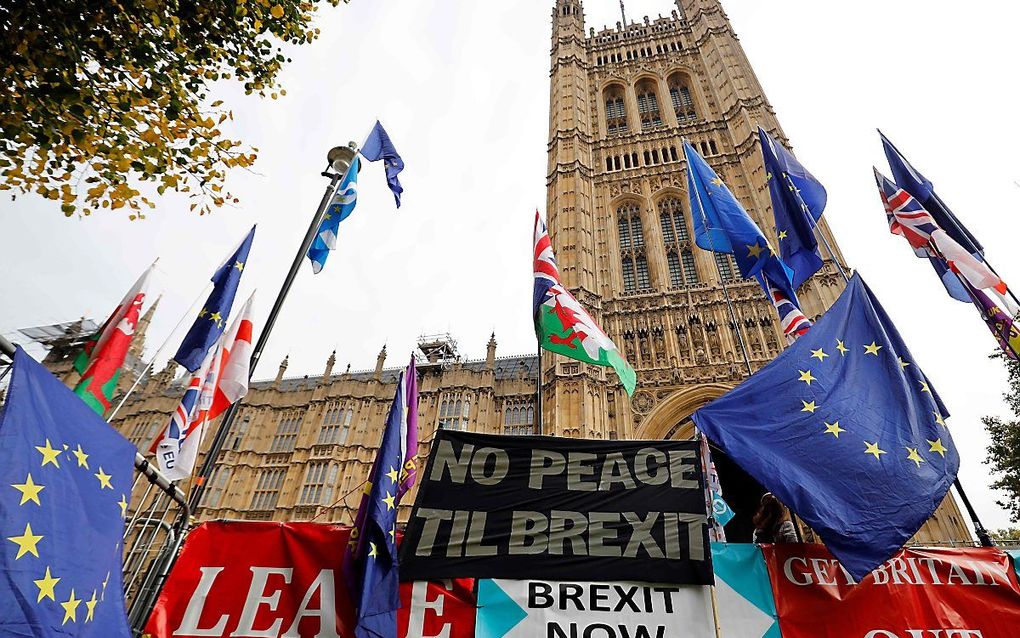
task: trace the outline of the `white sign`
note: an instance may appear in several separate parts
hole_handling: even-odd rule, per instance
[[[715,638],[710,589],[704,586],[658,585],[649,584],[499,580],[478,580],[478,607],[475,638]]]

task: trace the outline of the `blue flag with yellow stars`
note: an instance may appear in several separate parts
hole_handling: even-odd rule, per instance
[[[343,566],[354,606],[357,611],[356,638],[392,638],[397,635],[397,611],[400,607],[398,560],[396,539],[397,509],[403,491],[400,484],[408,477],[402,473],[407,459],[415,455],[417,450],[406,450],[409,410],[417,411],[416,390],[408,391],[411,384],[405,382],[407,374],[415,374],[413,364],[399,378],[379,449],[365,491],[368,497],[363,499],[352,532]]]
[[[688,176],[689,196],[695,234],[695,243],[702,249],[718,253],[729,253],[733,255],[742,276],[757,279],[770,300],[770,283],[785,295],[796,307],[800,308],[792,281],[792,271],[776,254],[760,229],[733,195],[724,182],[689,143],[684,141],[684,151],[688,166]]]
[[[0,590],[0,637],[128,638],[132,635],[128,627],[121,576],[124,521],[133,480],[134,446],[115,431],[107,423],[42,366],[18,348],[8,398],[0,423]]]
[[[822,267],[823,262],[818,252],[818,242],[814,233],[816,223],[823,213],[827,200],[827,194],[821,183],[811,175],[790,152],[773,138],[763,128],[758,128],[764,167],[767,173],[770,198],[776,224],[781,259],[793,270],[792,285],[797,288]]]
[[[211,278],[214,287],[174,357],[176,362],[193,372],[201,366],[209,350],[221,336],[225,328],[255,234],[254,225],[242,242]]]
[[[803,337],[732,391],[695,412],[692,418],[699,428],[728,455],[818,532],[831,552],[858,581],[895,554],[924,524],[943,500],[959,469],[959,457],[946,424],[947,410],[906,347],[896,329],[859,275],[854,276],[839,299]]]
[[[404,162],[381,123],[377,121],[372,131],[366,140],[360,152],[363,157],[372,162],[383,160],[388,185],[395,198],[397,207],[400,208],[403,188],[399,180],[399,175],[403,170],[405,166]]]

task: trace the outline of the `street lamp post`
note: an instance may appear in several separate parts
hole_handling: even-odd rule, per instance
[[[327,168],[321,176],[331,178],[329,183],[299,249],[296,254],[258,340],[253,349],[250,361],[249,383],[267,343],[285,300],[313,242],[337,188],[346,178],[353,165],[358,150],[357,143],[351,142],[346,146],[333,147],[327,154]],[[225,413],[216,431],[201,468],[195,480],[190,499],[191,511],[195,513],[208,481],[240,407],[240,400],[231,405]]]

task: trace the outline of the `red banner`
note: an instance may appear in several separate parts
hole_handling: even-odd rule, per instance
[[[783,638],[1014,638],[1020,634],[1020,587],[1007,555],[998,549],[985,548],[904,550],[857,585],[824,547],[817,545],[778,545],[763,547]]]
[[[281,638],[353,638],[353,613],[340,567],[349,535],[349,528],[308,523],[238,523],[216,522],[203,524],[191,532],[145,629],[152,638],[266,637]],[[402,583],[401,588],[402,609],[398,613],[399,638],[473,638],[475,609],[473,580],[461,579],[439,583]]]

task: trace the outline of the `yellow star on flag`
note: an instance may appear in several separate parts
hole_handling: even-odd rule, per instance
[[[913,448],[907,447],[908,454],[907,456],[908,460],[915,462],[915,463],[919,469],[920,465],[924,460],[918,453],[917,449]]]
[[[389,534],[392,542],[395,542],[395,527],[389,531]]]
[[[378,553],[376,544],[371,542],[370,543],[370,550],[368,554],[368,556],[373,558],[377,557]]]
[[[832,434],[835,438],[839,439],[839,434],[846,431],[845,429],[841,428],[838,421],[831,424],[827,423],[824,424],[826,429],[824,433]]]
[[[941,414],[937,411],[933,411],[933,416],[934,414],[936,425],[940,425],[945,427],[946,425],[945,421]]]
[[[234,267],[238,269],[239,271],[243,272],[243,269],[245,264],[243,262],[239,261],[235,261]]]
[[[210,321],[211,321],[218,324],[222,318],[222,315],[218,312],[217,312],[210,315]]]
[[[817,378],[813,377],[810,370],[806,371],[799,371],[799,380],[805,382],[809,387],[813,381],[817,380]]]
[[[901,368],[901,369],[905,369],[911,365],[909,362],[905,361],[902,357],[898,357],[898,361]]]
[[[849,351],[849,350],[845,345],[844,341],[838,339],[837,341],[836,349],[840,352],[841,356],[845,356]]]
[[[865,441],[866,447],[865,454],[872,454],[875,458],[880,460],[880,456],[887,453],[878,447],[878,442],[872,443]]]
[[[387,496],[381,500],[387,505],[387,509],[390,510],[394,509],[395,505],[394,506],[395,496],[387,492]]]
[[[33,580],[34,584],[38,587],[39,591],[37,599],[37,604],[46,598],[55,601],[55,586],[62,579],[53,577],[51,573],[50,567],[47,567],[43,579]]]
[[[44,486],[35,484],[30,473],[29,473],[24,484],[12,484],[13,488],[21,492],[22,496],[18,506],[23,505],[30,501],[41,506],[39,496],[39,492],[44,489]]]
[[[52,464],[58,468],[60,467],[58,457],[59,459],[60,450],[53,448],[48,438],[45,441],[45,446],[35,446],[35,449],[42,454],[42,466],[46,466],[48,464]]]
[[[395,468],[391,466],[390,471],[385,474],[393,483],[397,482],[399,474]]]
[[[811,358],[817,358],[820,362],[824,362],[824,359],[829,356],[822,348],[818,348],[820,349],[810,351],[812,352]]]
[[[128,507],[128,503],[124,494],[122,494],[121,500],[116,503],[120,506],[122,514],[122,518],[126,518],[127,509]]]
[[[766,247],[761,246],[760,247],[757,242],[755,244],[746,246],[748,250],[748,256],[756,259],[759,258],[764,251]]]
[[[814,413],[818,408],[815,401],[808,402],[802,400],[803,405],[802,412]]]
[[[8,537],[8,539],[19,547],[15,560],[19,559],[26,554],[31,554],[37,558],[39,557],[37,545],[44,536],[33,534],[30,523],[26,523],[24,534],[20,536]]]
[[[111,481],[112,475],[106,474],[100,465],[98,473],[93,475],[99,480],[101,489],[113,489]]]
[[[89,455],[84,452],[80,444],[79,444],[75,450],[71,453],[77,458],[78,467],[83,467],[89,469],[87,461]]]
[[[323,219],[326,220],[330,220],[332,216],[330,212],[328,212],[324,214]]]
[[[202,308],[198,314],[199,319],[200,318],[204,318],[207,313],[208,315],[208,311],[206,308]]]
[[[782,231],[778,234],[778,240],[781,241],[788,238],[788,234],[786,230]]]
[[[72,589],[68,600],[59,604],[64,608],[65,612],[62,624],[66,624],[69,620],[72,622],[76,622],[76,611],[82,600],[80,599],[76,599],[74,589]]]
[[[927,440],[930,446],[930,452],[934,452],[940,454],[944,459],[945,453],[949,450],[943,444],[940,437],[934,441]]]
[[[919,382],[921,386],[921,392],[924,393],[931,393],[929,386],[927,382],[923,380],[919,381]]]
[[[884,346],[877,345],[875,341],[870,344],[864,346],[866,354],[871,354],[877,357],[879,353],[879,351]]]
[[[711,183],[716,186],[719,187],[723,186],[724,182],[720,177],[716,176],[715,178],[711,180]]]
[[[94,613],[95,608],[99,602],[97,598],[97,592],[95,589],[90,600],[86,601],[87,615],[85,619],[85,622],[93,621]]]

